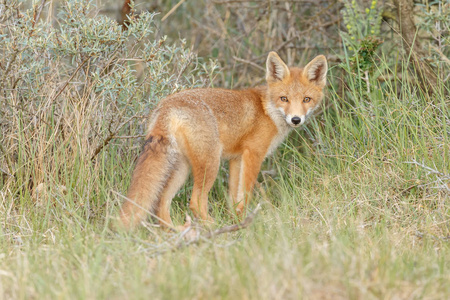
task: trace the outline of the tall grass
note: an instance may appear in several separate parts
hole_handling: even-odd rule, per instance
[[[54,97],[78,66],[67,62],[68,56],[61,56],[59,64],[68,68],[66,72],[45,73],[37,92],[29,92],[33,85],[10,86],[14,81],[1,82],[9,88],[2,93],[0,180],[0,295],[6,299],[54,298],[95,299],[223,299],[409,299],[413,298],[445,299],[450,297],[450,222],[449,196],[450,192],[450,103],[448,86],[442,80],[436,93],[431,96],[421,90],[405,61],[400,61],[395,69],[390,60],[382,55],[376,59],[377,76],[370,77],[368,93],[360,88],[365,86],[352,71],[359,66],[351,64],[351,54],[344,54],[342,65],[331,68],[327,100],[323,105],[323,112],[302,129],[293,132],[275,154],[264,163],[251,209],[259,202],[263,208],[250,228],[176,249],[179,235],[162,231],[149,220],[135,232],[113,232],[109,225],[117,216],[118,208],[127,189],[134,162],[139,150],[139,137],[145,127],[145,120],[133,119],[127,122],[112,140],[93,157],[97,148],[119,124],[111,123],[120,113],[130,116],[139,108],[145,116],[149,95],[160,97],[174,90],[209,83],[194,80],[189,76],[170,77],[170,68],[158,67],[157,61],[178,62],[188,55],[180,48],[169,48],[154,64],[146,66],[165,83],[158,86],[142,77],[135,81],[114,79],[110,86],[125,82],[130,89],[141,90],[128,104],[129,95],[111,94],[84,88],[86,72],[70,83],[58,99]],[[227,171],[223,167],[210,197],[210,205],[217,227],[233,223],[226,204]],[[191,186],[189,182],[177,195],[172,211],[178,224],[184,221]],[[187,66],[212,77],[213,71],[193,62]],[[136,66],[117,59],[115,68],[134,70]],[[110,52],[103,50],[95,55],[106,64],[111,59]],[[123,52],[130,63],[142,57],[138,52]],[[109,77],[97,72],[105,85]],[[118,110],[110,103],[117,103]]]

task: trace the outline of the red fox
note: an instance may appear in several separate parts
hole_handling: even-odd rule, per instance
[[[120,221],[125,228],[132,228],[140,222],[148,211],[155,213],[161,225],[174,228],[170,215],[170,207],[172,199],[185,182],[191,168],[194,181],[189,207],[196,218],[212,221],[208,213],[208,194],[216,178],[221,158],[229,161],[229,196],[238,216],[244,215],[248,203],[263,160],[276,149],[292,128],[301,126],[322,101],[324,88],[326,84],[327,62],[325,56],[319,55],[303,68],[289,68],[275,52],[270,52],[266,62],[266,77],[267,85],[243,90],[231,90],[212,88],[185,90],[169,96],[160,102],[152,114],[145,143],[133,173],[127,197],[130,201],[125,202],[121,210]]]

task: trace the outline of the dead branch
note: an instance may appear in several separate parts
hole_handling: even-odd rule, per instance
[[[196,226],[192,226],[190,217],[188,215],[186,225],[180,227],[188,226],[184,230],[174,235],[170,238],[165,240],[162,244],[153,244],[142,241],[138,242],[145,244],[154,250],[159,249],[151,255],[158,256],[171,251],[176,251],[191,245],[198,244],[203,241],[208,241],[222,234],[234,232],[247,228],[251,225],[261,208],[261,204],[259,202],[255,209],[251,212],[248,215],[243,221],[238,224],[222,227],[215,230],[207,232],[204,234],[199,233],[202,228]],[[170,242],[170,240],[175,240],[175,242]],[[170,229],[174,230],[172,226]]]
[[[64,84],[63,86],[57,94],[53,98],[51,101],[52,102],[54,102],[60,95],[63,92],[70,82],[78,72],[85,64],[89,59],[91,57],[89,56],[87,57],[86,57],[84,61],[80,64],[71,76],[67,80]]]
[[[222,227],[214,231],[208,233],[203,237],[207,239],[213,238],[219,235],[226,233],[234,232],[248,227],[253,223],[254,219],[260,210],[261,209],[261,205],[259,202],[258,204],[254,210],[248,214],[248,215],[241,223],[229,226]]]
[[[100,153],[103,148],[109,144],[111,140],[118,137],[117,135],[122,128],[124,126],[129,122],[134,119],[140,117],[136,114],[129,118],[118,126],[116,128],[114,131],[110,131],[109,135],[105,138],[101,144],[97,146],[97,147],[94,151],[93,155],[91,157],[91,161],[95,159],[96,156]],[[126,138],[130,138],[139,137],[141,136],[136,136],[130,137],[132,136]],[[111,122],[110,125],[111,127]]]
[[[436,168],[433,168],[426,165],[422,162],[422,163],[417,162],[416,160],[411,160],[413,161],[408,161],[404,163],[412,164],[416,165],[427,171],[427,176],[431,174],[432,174],[436,176],[436,180],[432,182],[426,184],[418,185],[418,187],[424,187],[429,186],[434,183],[434,188],[446,192],[450,192],[450,174],[446,174],[437,170]]]
[[[131,136],[116,136],[113,138],[118,139],[131,139],[142,138],[146,136],[147,135],[135,135]]]
[[[161,22],[165,21],[180,5],[184,3],[185,0],[180,0],[175,6],[170,9],[168,13],[166,13],[166,14],[161,20]]]
[[[246,228],[250,226],[253,222],[256,216],[261,209],[261,205],[259,202],[255,209],[247,215],[247,216],[243,221],[238,224],[236,224],[219,228],[213,231],[210,231],[203,235],[199,233],[197,229],[192,226],[187,227],[184,231],[181,232],[175,247],[171,250],[179,249],[193,244],[197,244],[203,241],[209,240],[214,238],[222,234],[227,233],[235,232]],[[188,240],[186,243],[186,236]],[[190,221],[188,218],[188,224]],[[193,230],[195,232],[189,232]]]
[[[233,55],[233,59],[239,62],[240,62],[251,65],[251,66],[255,67],[255,68],[260,70],[265,71],[265,68],[264,68],[257,64],[251,61],[247,60],[234,56]]]

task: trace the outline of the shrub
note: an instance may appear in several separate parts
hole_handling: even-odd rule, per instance
[[[208,85],[216,65],[202,63],[193,52],[186,48],[184,40],[177,44],[169,45],[164,37],[158,38],[153,13],[147,12],[131,17],[126,29],[108,17],[98,15],[93,1],[67,0],[63,2],[55,19],[41,17],[46,8],[39,2],[29,9],[23,9],[18,0],[0,3],[1,22],[6,25],[0,28],[0,64],[1,72],[0,91],[1,131],[0,166],[3,179],[0,184],[14,195],[33,194],[38,184],[45,182],[47,186],[71,186],[82,199],[92,197],[90,190],[95,188],[92,178],[98,178],[101,174],[99,154],[103,155],[103,160],[114,159],[112,152],[121,150],[126,146],[126,150],[135,150],[134,144],[145,131],[145,119],[150,109],[163,97],[181,89]],[[114,151],[104,152],[109,146],[114,140]]]

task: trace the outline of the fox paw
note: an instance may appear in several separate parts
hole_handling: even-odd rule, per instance
[[[175,227],[177,231],[182,232],[186,230],[187,229],[192,226],[192,221],[191,217],[187,214],[186,215],[186,220],[184,225],[180,225]]]

